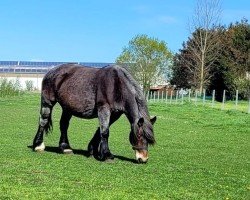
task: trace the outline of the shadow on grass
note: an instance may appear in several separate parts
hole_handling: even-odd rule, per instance
[[[87,150],[77,149],[71,149],[73,150],[73,154],[78,155],[82,155],[88,158],[88,157],[92,157]],[[50,146],[46,146],[44,151],[53,153],[62,154],[62,153],[58,147]],[[134,159],[129,158],[122,156],[118,155],[114,155],[114,158],[118,159],[122,161],[131,162],[137,164],[138,162]],[[33,149],[33,147],[34,146],[31,145],[27,146],[28,148]],[[93,156],[96,160],[101,161],[95,156]]]

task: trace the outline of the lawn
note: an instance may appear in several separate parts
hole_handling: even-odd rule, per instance
[[[33,152],[30,147],[37,128],[40,105],[40,98],[38,94],[28,94],[15,97],[0,98],[0,134],[1,138],[0,155],[0,199],[100,199],[216,199],[250,199],[250,114],[243,113],[238,111],[228,111],[186,103],[184,105],[159,103],[150,103],[149,107],[151,115],[157,115],[158,118],[155,125],[156,145],[149,149],[150,157],[147,164],[135,164],[134,159],[134,153],[128,140],[130,126],[125,117],[120,118],[111,128],[110,149],[115,155],[115,160],[111,162],[100,162],[92,158],[86,157],[86,149],[89,142],[98,125],[98,120],[84,120],[73,117],[69,129],[69,138],[75,154],[67,155],[59,154],[57,150],[59,135],[60,106],[56,106],[53,112],[54,131],[45,137],[46,152],[41,153]]]

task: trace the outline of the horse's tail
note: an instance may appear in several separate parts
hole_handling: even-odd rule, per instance
[[[41,99],[41,103],[40,120],[40,125],[42,120],[43,124],[43,132],[47,134],[53,130],[52,115],[53,106],[56,104],[50,100],[44,95],[42,93]]]
[[[51,118],[52,114],[52,109],[51,107],[51,111],[48,117],[48,123],[45,125],[44,130],[47,135],[50,131],[51,133],[53,129],[52,116]]]

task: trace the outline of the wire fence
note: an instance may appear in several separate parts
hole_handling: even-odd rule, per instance
[[[222,96],[222,102],[219,102],[215,100],[216,91],[214,90],[213,90],[211,95],[207,95],[205,89],[201,94],[199,91],[185,90],[181,90],[174,90],[152,91],[148,92],[144,95],[149,103],[155,103],[159,102],[169,104],[177,104],[192,103],[196,105],[211,106],[209,107],[217,108],[223,110],[238,110],[250,114],[250,97],[249,100],[239,100],[239,93],[237,89],[235,92],[235,98],[230,100],[229,101],[226,95],[226,91],[224,89]]]

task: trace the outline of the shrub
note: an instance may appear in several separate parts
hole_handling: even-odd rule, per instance
[[[13,80],[9,80],[6,78],[1,78],[0,81],[0,97],[11,96],[15,96],[19,95],[21,91],[21,87],[20,80],[17,78],[14,82]]]
[[[29,91],[35,90],[34,89],[34,84],[32,80],[26,80],[25,82],[26,86],[26,90]]]

